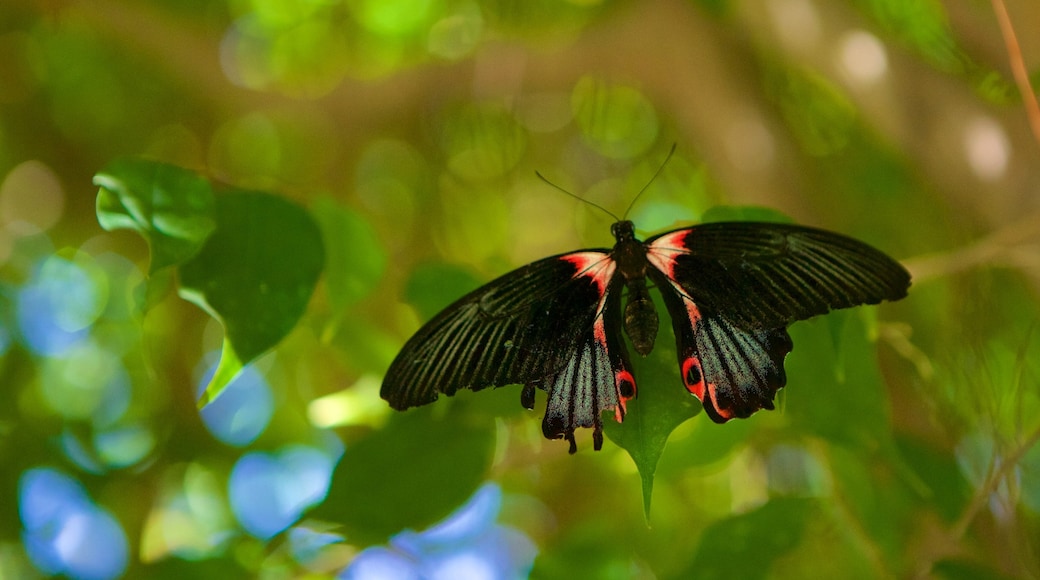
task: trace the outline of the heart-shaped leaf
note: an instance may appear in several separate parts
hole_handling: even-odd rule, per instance
[[[657,346],[647,359],[636,361],[638,382],[636,398],[628,402],[627,413],[623,422],[619,424],[610,419],[604,421],[604,431],[608,438],[627,451],[635,463],[640,474],[642,484],[644,515],[648,522],[655,474],[659,460],[669,436],[673,430],[685,421],[697,415],[702,406],[699,401],[685,390],[678,374],[673,335],[669,325],[662,325],[657,341]],[[659,306],[659,312],[664,314],[664,309]]]
[[[214,399],[243,366],[275,345],[295,326],[305,309],[324,265],[324,249],[320,230],[308,212],[295,203],[271,194],[239,191],[218,197],[216,207],[217,228],[194,258],[181,266],[181,296],[205,309],[222,322],[225,330],[225,341],[219,367],[199,402],[200,407]]]
[[[737,515],[715,522],[704,531],[697,553],[689,569],[678,577],[715,578],[768,578],[775,561],[796,548],[800,543],[809,523],[819,512],[819,505],[815,500],[799,498],[775,498],[753,511]]]
[[[422,529],[442,518],[463,503],[483,482],[491,465],[495,447],[494,421],[476,409],[468,411],[465,404],[456,398],[450,408],[431,406],[394,414],[385,427],[347,447],[333,476],[327,499],[313,511],[312,516],[343,525],[352,539],[361,543],[379,543],[405,528]]]

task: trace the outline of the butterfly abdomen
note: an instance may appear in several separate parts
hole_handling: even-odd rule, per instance
[[[644,277],[629,282],[628,288],[629,292],[624,314],[624,328],[636,351],[642,356],[646,356],[652,351],[659,326],[659,321],[656,308],[649,294]]]

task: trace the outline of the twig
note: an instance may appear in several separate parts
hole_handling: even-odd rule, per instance
[[[1028,263],[1016,258],[1020,250],[1028,249],[1029,255],[1034,253],[1030,245],[1040,242],[1040,212],[1036,212],[1005,226],[989,235],[971,244],[956,250],[930,255],[920,256],[904,262],[913,277],[915,283],[947,276],[983,265]]]
[[[1003,0],[992,0],[993,9],[998,21],[1008,54],[1010,67],[1017,86],[1022,96],[1027,115],[1035,138],[1040,144],[1040,106],[1030,83],[1027,71],[1018,41],[1013,28],[1010,18]]]

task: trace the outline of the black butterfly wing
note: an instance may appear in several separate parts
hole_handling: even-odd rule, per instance
[[[648,258],[669,277],[678,281],[700,306],[708,306],[746,329],[774,329],[836,309],[900,299],[905,296],[910,283],[909,273],[896,261],[873,247],[844,235],[808,227],[786,224],[743,222],[719,222],[672,231],[647,240]]]
[[[774,395],[786,382],[782,361],[793,347],[785,328],[793,322],[837,309],[905,297],[911,277],[898,262],[868,245],[842,235],[803,226],[766,223],[734,222],[705,224],[658,235],[646,241],[651,276],[662,292],[675,330],[681,375],[686,388],[700,399],[711,419],[720,423],[734,417],[746,417],[762,408],[772,409]]]
[[[460,388],[477,390],[490,386],[525,384],[522,396],[524,407],[533,408],[534,388],[546,389],[549,399],[542,429],[547,438],[567,438],[574,452],[574,430],[579,427],[594,427],[597,450],[601,444],[601,410],[612,409],[619,420],[623,417],[625,401],[634,395],[635,385],[619,330],[621,282],[615,275],[616,264],[606,250],[588,250],[546,258],[506,274],[458,300],[427,323],[406,343],[386,373],[380,394],[395,410],[431,403],[441,394],[452,395]]]

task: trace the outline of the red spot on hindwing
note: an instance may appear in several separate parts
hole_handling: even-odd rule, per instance
[[[705,393],[705,385],[701,363],[697,357],[691,356],[683,361],[681,369],[683,382],[687,390],[703,402]]]
[[[730,408],[721,408],[718,402],[717,391],[716,385],[713,383],[707,383],[707,391],[709,395],[710,404],[714,412],[712,418],[716,423],[723,423],[733,418],[734,414],[733,410]]]
[[[627,411],[627,402],[636,396],[636,386],[634,377],[627,369],[621,369],[616,372],[615,381],[618,397],[618,407],[615,408],[615,419],[618,423],[622,421]]]

